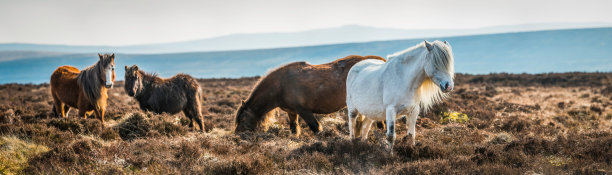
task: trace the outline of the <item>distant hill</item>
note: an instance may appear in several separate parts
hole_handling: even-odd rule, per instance
[[[592,72],[597,71],[612,71],[612,28],[593,28],[587,29],[561,30],[480,35],[455,37],[427,38],[429,40],[446,40],[451,43],[455,55],[456,71],[464,73],[483,74],[494,72],[531,73],[582,71]],[[232,51],[200,52],[169,54],[118,54],[116,62],[118,66],[117,73],[118,79],[123,79],[123,65],[137,64],[143,69],[150,72],[158,72],[164,78],[180,72],[191,74],[196,77],[204,78],[217,77],[236,77],[262,75],[272,68],[294,61],[300,61],[304,60],[314,64],[325,63],[351,54],[362,55],[374,55],[385,56],[412,46],[422,41],[422,39],[410,39],[357,43],[337,44],[301,47]],[[44,56],[37,55],[34,57],[0,62],[0,83],[7,83],[11,82],[26,83],[30,82],[37,83],[47,82],[52,71],[57,67],[63,65],[73,65],[79,68],[83,68],[94,63],[97,59],[95,52],[90,53],[73,53]]]
[[[32,44],[16,43],[0,44],[0,51],[36,51],[59,52],[80,53],[103,52],[111,52],[139,54],[179,53],[188,52],[221,51],[262,49],[269,48],[296,47],[359,42],[364,42],[422,38],[442,37],[474,35],[500,33],[533,31],[557,29],[578,28],[585,28],[589,26],[612,26],[612,24],[600,23],[546,23],[544,24],[532,24],[522,25],[500,26],[475,29],[434,29],[412,30],[370,27],[355,25],[341,26],[341,27],[282,33],[269,33],[237,34],[197,40],[180,42],[124,46],[81,46],[59,45]]]
[[[46,57],[56,55],[63,55],[66,53],[54,52],[34,51],[0,51],[0,62],[7,61],[23,59],[29,59],[39,57]]]

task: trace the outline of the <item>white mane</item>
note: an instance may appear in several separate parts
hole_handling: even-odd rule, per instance
[[[444,71],[448,73],[454,78],[454,65],[452,50],[451,46],[440,41],[435,41],[431,43],[433,47],[426,57],[420,57],[414,56],[421,49],[426,49],[425,42],[422,42],[419,44],[401,51],[388,55],[387,58],[389,61],[394,58],[401,59],[426,59],[430,61],[425,63],[433,64],[438,70]],[[419,102],[419,107],[426,112],[435,104],[439,103],[443,100],[448,97],[448,94],[443,93],[439,87],[431,79],[427,77],[422,83],[417,90],[415,95]]]

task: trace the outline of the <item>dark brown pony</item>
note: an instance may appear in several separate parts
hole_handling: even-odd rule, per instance
[[[141,109],[147,111],[151,111],[155,113],[159,113],[166,112],[171,114],[175,114],[182,111],[186,117],[190,119],[189,127],[192,128],[194,118],[203,133],[204,129],[201,117],[201,96],[200,87],[197,81],[189,75],[183,74],[178,74],[168,79],[163,79],[154,74],[147,73],[141,70],[135,65],[129,67],[125,66],[125,84],[124,88],[128,95],[134,97],[139,103]]]
[[[107,90],[112,87],[115,77],[114,69],[115,65],[114,60],[115,56],[107,54],[102,55],[98,53],[99,61],[93,65],[80,71],[76,68],[71,66],[62,66],[56,69],[51,76],[50,82],[51,88],[51,92],[54,102],[53,111],[56,116],[64,118],[71,108],[78,108],[78,115],[85,118],[93,112],[98,119],[104,124],[104,115],[108,97]]]
[[[289,119],[289,124],[292,132],[299,136],[300,130],[298,119],[298,114],[302,117],[314,133],[318,133],[322,129],[318,120],[314,117],[313,113],[320,114],[328,114],[339,110],[346,106],[346,78],[349,71],[352,66],[360,61],[367,59],[372,59],[385,60],[377,56],[360,56],[352,55],[334,61],[329,63],[318,65],[312,65],[305,62],[294,62],[276,69],[272,71],[259,81],[246,101],[243,101],[236,114],[236,131],[255,130],[264,120],[267,113],[273,109],[278,107],[288,113]]]

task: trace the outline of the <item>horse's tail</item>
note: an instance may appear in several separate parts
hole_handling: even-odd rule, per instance
[[[201,105],[205,100],[206,102],[206,98],[202,95],[202,88],[198,86],[197,93],[197,98],[200,99]]]
[[[190,76],[185,74],[181,74],[179,77],[181,78],[183,85],[185,89],[189,94],[187,99],[187,104],[193,108],[194,108],[195,117],[201,117],[201,107],[203,99],[202,98],[202,91],[199,84],[195,79]]]

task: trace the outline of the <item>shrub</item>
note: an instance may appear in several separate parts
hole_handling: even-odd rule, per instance
[[[468,118],[467,114],[456,112],[444,112],[440,121],[440,123],[444,124],[451,123],[464,123],[468,121],[469,120],[469,116]]]
[[[119,135],[123,140],[130,141],[137,138],[141,138],[147,135],[151,129],[151,125],[147,119],[146,119],[144,114],[139,112],[135,112],[137,113],[134,113],[121,123],[116,126],[116,127],[118,131]]]
[[[159,133],[166,136],[172,136],[183,135],[187,132],[186,131],[184,128],[184,127],[176,125],[170,122],[164,121],[160,121],[162,122],[156,123],[154,124],[153,129],[157,131]],[[198,127],[194,126],[195,127],[197,128]],[[195,125],[195,121],[194,124]]]
[[[101,138],[106,141],[114,140],[121,137],[120,136],[115,130],[116,129],[108,128],[107,128],[100,134],[100,138]]]
[[[32,157],[41,153],[46,152],[49,150],[46,146],[34,144],[29,142],[24,141],[15,137],[4,136],[0,138],[0,174],[20,174],[27,164],[28,160]]]

